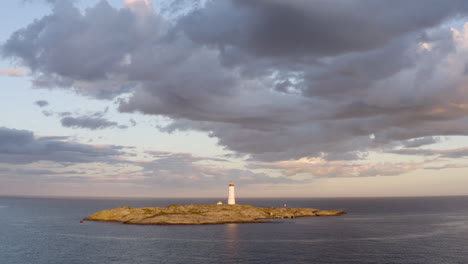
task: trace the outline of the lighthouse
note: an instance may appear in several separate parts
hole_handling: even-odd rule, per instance
[[[234,191],[235,186],[232,182],[229,184],[228,191],[228,204],[231,205],[235,205],[235,189]]]

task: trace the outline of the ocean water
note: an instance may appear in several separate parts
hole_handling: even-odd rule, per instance
[[[122,206],[142,207],[149,206],[166,206],[174,204],[214,204],[218,199],[117,199],[39,198],[0,197],[0,264],[61,263],[67,264],[108,263],[132,264],[169,263],[352,263],[360,264],[371,263],[419,263],[423,264],[468,263],[468,196],[456,197],[382,198],[289,199],[238,199],[238,203],[259,206],[282,206],[285,202],[290,207],[309,207],[323,209],[342,209],[350,212],[344,216],[283,219],[265,224],[237,224],[189,226],[141,226],[94,222],[79,223],[81,219],[97,211]]]

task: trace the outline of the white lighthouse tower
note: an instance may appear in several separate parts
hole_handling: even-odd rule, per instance
[[[228,191],[228,204],[231,205],[235,205],[235,189],[234,191],[235,186],[232,182],[229,184]]]

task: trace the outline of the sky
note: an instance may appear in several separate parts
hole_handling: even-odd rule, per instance
[[[468,34],[468,2],[461,0],[385,0],[381,1],[275,0],[19,0],[2,3],[0,32],[0,195],[115,197],[225,197],[230,181],[235,183],[237,197],[347,197],[468,195]]]

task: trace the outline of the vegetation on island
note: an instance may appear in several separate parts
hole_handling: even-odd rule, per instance
[[[271,208],[257,207],[246,205],[173,205],[166,207],[147,207],[143,208],[121,207],[97,212],[84,219],[90,221],[100,221],[121,222],[125,224],[152,225],[174,225],[197,224],[213,224],[236,223],[257,223],[268,222],[266,219],[325,216],[335,216],[347,213],[341,210],[321,210],[310,208],[291,208],[285,207],[279,208],[269,207]]]

